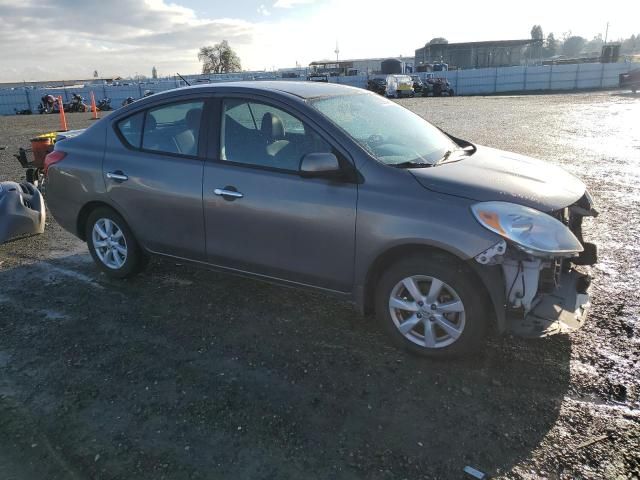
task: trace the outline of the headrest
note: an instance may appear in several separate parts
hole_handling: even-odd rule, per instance
[[[279,117],[270,113],[265,113],[262,118],[261,125],[261,130],[264,136],[266,136],[269,140],[273,141],[285,138],[285,131],[283,123]]]
[[[186,126],[190,129],[196,131],[199,129],[202,112],[202,108],[191,108],[187,113],[185,119]]]

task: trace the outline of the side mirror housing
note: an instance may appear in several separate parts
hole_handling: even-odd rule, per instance
[[[342,176],[343,172],[337,157],[332,153],[322,152],[324,153],[310,153],[305,155],[301,160],[299,170],[300,175],[304,177],[315,177],[334,178]]]

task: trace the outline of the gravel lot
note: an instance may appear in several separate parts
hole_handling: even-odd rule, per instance
[[[189,478],[262,479],[460,479],[467,464],[500,478],[640,479],[640,271],[640,96],[608,92],[565,95],[407,99],[400,102],[453,134],[472,141],[550,160],[581,176],[590,187],[602,215],[586,225],[586,237],[599,244],[601,260],[594,270],[593,311],[583,331],[533,342],[512,338],[493,338],[481,357],[440,363],[412,357],[391,347],[369,318],[361,318],[350,306],[313,293],[301,292],[156,260],[143,275],[128,281],[113,281],[97,273],[83,244],[57,226],[51,217],[44,235],[0,246],[0,479],[185,479]],[[11,154],[36,134],[57,128],[57,116],[0,117],[0,180],[19,179],[23,174]],[[69,114],[71,129],[87,126],[89,114]]]

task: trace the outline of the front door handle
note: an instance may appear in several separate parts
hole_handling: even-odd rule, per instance
[[[217,188],[214,190],[214,194],[230,200],[233,199],[243,198],[243,194],[235,190],[231,190],[230,187],[226,187],[223,189]]]
[[[123,172],[119,171],[115,171],[113,172],[109,172],[106,174],[107,178],[121,182],[126,181],[128,180],[128,176],[123,173]]]

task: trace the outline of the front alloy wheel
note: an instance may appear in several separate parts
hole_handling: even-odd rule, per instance
[[[415,275],[403,279],[395,285],[391,292],[389,299],[389,310],[393,323],[401,334],[408,340],[420,346],[428,348],[442,348],[450,345],[460,338],[465,327],[465,312],[464,305],[459,296],[453,288],[438,278],[421,275]]]
[[[409,256],[389,266],[380,276],[375,291],[375,304],[376,316],[382,327],[396,344],[416,354],[435,357],[455,356],[475,352],[483,343],[487,322],[487,304],[486,291],[471,269],[461,261],[450,255],[431,252]]]

